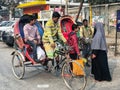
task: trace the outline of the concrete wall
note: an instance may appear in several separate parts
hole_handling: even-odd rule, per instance
[[[105,30],[109,31],[108,32],[108,33],[112,33],[112,31],[115,31],[116,27],[115,29],[116,25],[116,11],[119,10],[120,10],[120,4],[116,4],[114,5],[106,5],[96,6],[92,6],[92,19],[93,25],[94,27],[94,23],[97,21],[103,22],[105,25]],[[85,12],[84,10],[85,14],[86,12],[85,16],[86,14],[85,19],[86,17],[89,21],[89,15],[90,17],[89,12],[89,7],[85,8]]]
[[[108,5],[104,6],[106,5],[102,6],[92,6],[92,15],[93,21],[94,23],[94,18],[98,19],[99,20],[104,23],[105,23],[106,19],[108,18],[110,23],[110,27],[111,25],[115,26],[112,24],[115,24],[116,15],[116,11],[119,10],[120,10],[120,4],[116,5],[110,5],[106,6]],[[86,16],[86,17],[89,21],[89,10],[88,6],[85,10]]]

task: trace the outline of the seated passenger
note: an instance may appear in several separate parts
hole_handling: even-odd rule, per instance
[[[24,33],[25,42],[30,45],[33,49],[33,58],[36,62],[40,62],[41,61],[37,59],[37,45],[40,44],[40,37],[37,26],[35,25],[36,19],[32,16],[30,16],[29,21],[29,23],[28,23],[23,27]]]

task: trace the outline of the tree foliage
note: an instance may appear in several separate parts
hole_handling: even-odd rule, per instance
[[[0,0],[0,6],[4,6],[9,8],[10,7],[14,7],[18,5],[19,3],[20,2],[25,0]]]

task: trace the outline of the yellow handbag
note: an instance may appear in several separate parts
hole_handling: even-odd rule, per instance
[[[72,62],[73,70],[73,74],[76,75],[84,75],[85,74],[84,69],[84,64],[86,61],[86,59],[84,58],[80,58],[82,59],[75,60],[75,62]]]

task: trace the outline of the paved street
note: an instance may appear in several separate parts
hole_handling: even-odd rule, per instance
[[[0,90],[68,90],[65,85],[61,77],[56,77],[51,74],[44,71],[39,68],[32,67],[26,68],[26,70],[24,78],[21,80],[17,80],[13,75],[11,68],[11,62],[12,56],[10,55],[14,49],[7,46],[4,43],[0,42],[0,59],[1,57],[0,64]],[[88,76],[88,79],[87,86],[85,90],[120,90],[119,88],[120,84],[120,58],[109,57],[109,64],[111,73],[113,80],[112,82],[94,82],[92,78]]]

